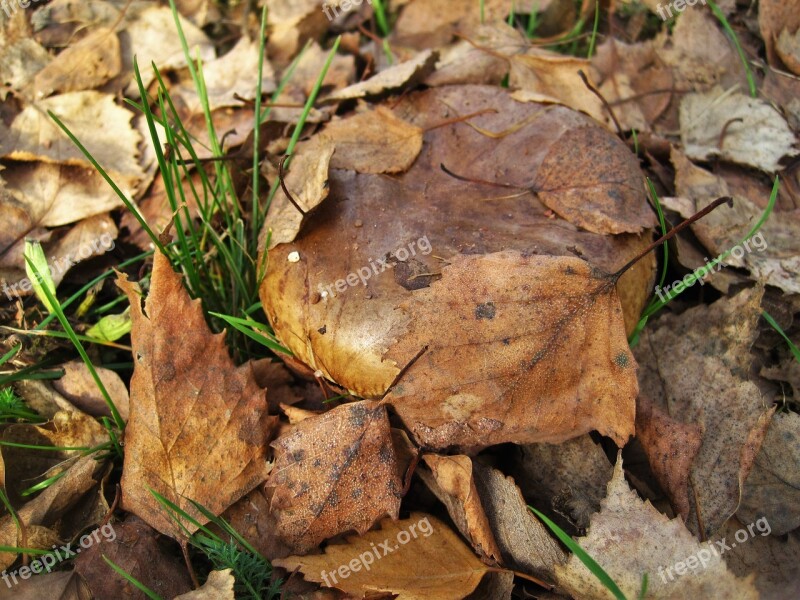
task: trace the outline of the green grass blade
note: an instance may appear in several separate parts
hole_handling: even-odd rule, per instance
[[[152,600],[164,600],[158,594],[151,590],[117,565],[105,555],[103,553],[102,557],[105,562],[117,573]]]
[[[533,507],[529,506],[527,507],[553,531],[556,535],[607,589],[614,595],[617,600],[627,600],[626,596],[622,592],[614,581],[596,561],[565,532],[545,515]]]
[[[252,328],[262,329],[262,331],[266,331],[265,326],[251,319],[243,319],[220,313],[210,312],[210,314],[220,319],[243,334],[273,351],[282,353],[289,356],[293,356],[292,352],[273,339],[252,330]]]
[[[800,350],[789,338],[784,331],[771,315],[765,311],[762,311],[762,315],[765,320],[783,337],[795,359],[800,363]]]
[[[725,15],[716,3],[712,0],[706,0],[711,9],[714,16],[718,19],[734,45],[741,61],[744,67],[751,97],[758,98],[758,91],[754,76],[746,56],[736,34],[733,30]]]
[[[595,49],[598,30],[599,25],[600,9],[599,0],[595,0],[595,11],[593,27],[592,34],[590,39],[590,43],[588,51],[587,58],[591,59]]]

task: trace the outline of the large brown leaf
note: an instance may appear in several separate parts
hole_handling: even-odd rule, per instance
[[[177,536],[180,530],[150,492],[150,487],[202,521],[203,517],[189,503],[189,499],[197,501],[215,514],[219,514],[267,478],[266,452],[277,418],[268,416],[265,393],[257,384],[250,364],[236,367],[227,352],[223,334],[212,334],[205,322],[199,300],[191,300],[167,258],[157,252],[153,269],[150,292],[143,310],[140,287],[122,275],[117,282],[130,299],[135,367],[131,383],[130,416],[125,435],[125,459],[122,478],[122,505],[162,533]]]
[[[400,119],[425,131],[422,151],[408,172],[394,176],[331,170],[329,198],[317,209],[294,242],[271,249],[269,270],[261,289],[262,302],[277,334],[307,366],[364,398],[382,398],[396,382],[392,404],[409,421],[424,402],[420,393],[440,400],[461,392],[444,389],[478,388],[474,368],[489,376],[472,407],[486,406],[484,424],[472,434],[451,441],[425,434],[425,441],[440,445],[566,439],[597,427],[622,443],[632,431],[633,406],[632,367],[619,368],[613,361],[626,347],[621,314],[632,328],[647,297],[654,260],[650,256],[623,276],[618,287],[622,301],[598,291],[605,285],[575,253],[606,272],[613,272],[646,247],[647,237],[631,233],[611,235],[588,232],[569,220],[576,211],[566,210],[562,219],[544,205],[542,196],[556,197],[560,189],[570,206],[582,205],[598,215],[597,222],[624,231],[647,210],[638,163],[624,145],[585,116],[562,107],[516,102],[503,90],[485,86],[447,86],[407,96],[392,108]],[[575,378],[581,369],[541,376],[561,356],[568,365],[584,340],[596,350],[601,329],[610,345],[589,359],[592,364],[582,383]],[[563,395],[554,387],[536,405],[553,411],[548,417],[524,408],[534,394],[526,388],[533,383],[539,392],[552,377],[575,387],[565,391],[566,407],[558,411]],[[572,185],[566,173],[556,173],[556,157],[563,157],[569,143],[595,141],[562,170],[574,169]],[[452,420],[466,431],[465,418],[448,416],[443,407],[431,406],[417,432]],[[429,349],[404,377],[428,369],[439,372],[429,382],[415,374],[414,387],[397,379],[427,345]],[[550,366],[534,373],[524,367],[545,346],[551,347]],[[565,303],[552,297],[539,304],[533,295],[551,286],[574,297]],[[494,303],[498,318],[476,318],[477,304]],[[488,355],[468,346],[488,331],[493,337],[481,340]],[[478,361],[432,366],[436,356],[452,359]],[[480,181],[464,181],[443,172],[442,163],[454,173]],[[552,336],[568,324],[575,336]],[[616,372],[627,373],[617,383],[608,378]],[[525,293],[510,287],[521,283],[530,286]],[[409,401],[404,395],[413,387],[418,397]],[[610,357],[610,372],[598,367]],[[559,279],[570,268],[577,276]],[[571,256],[562,262],[547,257]],[[464,123],[458,117],[477,114]],[[485,181],[513,187],[505,190]],[[513,423],[523,411],[525,421]],[[644,218],[634,229],[643,230]],[[496,432],[485,437],[486,427]]]

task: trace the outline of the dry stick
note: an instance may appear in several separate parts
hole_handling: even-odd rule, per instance
[[[743,123],[743,118],[735,118],[727,121],[724,125],[721,131],[718,139],[717,148],[722,151],[722,146],[724,142],[725,137],[727,136],[729,127],[736,123]]]
[[[307,213],[299,205],[293,197],[289,191],[286,185],[284,180],[285,170],[284,171],[285,162],[289,159],[291,155],[285,155],[281,160],[279,164],[279,177],[280,185],[284,193],[288,199],[301,214],[304,217]]]
[[[691,217],[685,220],[648,246],[645,250],[626,264],[616,272],[608,276],[614,283],[631,267],[645,256],[656,247],[672,238],[679,232],[693,223],[702,218],[722,204],[726,203],[730,206],[734,206],[732,197],[720,197]]]
[[[492,113],[497,114],[497,109],[487,108],[463,116],[451,118],[426,128],[422,131],[426,132],[449,125],[461,122],[467,121],[472,118],[485,114]]]
[[[589,81],[583,70],[578,70],[578,73],[584,84],[601,102],[609,114],[615,125],[620,138],[624,139],[623,131],[619,122],[613,110],[608,102],[604,97]]]

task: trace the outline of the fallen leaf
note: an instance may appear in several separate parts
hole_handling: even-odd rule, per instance
[[[585,529],[588,525],[591,514],[597,512],[605,493],[607,483],[613,472],[613,467],[601,447],[593,441],[589,435],[583,435],[559,444],[540,443],[521,446],[518,458],[509,465],[509,471],[520,487],[524,498],[530,503],[544,510],[552,510],[557,513],[554,518],[563,528]]]
[[[678,518],[671,520],[659,512],[647,501],[643,501],[629,487],[624,478],[621,458],[618,459],[606,498],[601,502],[601,511],[593,516],[586,536],[575,541],[596,560],[627,597],[636,598],[640,591],[643,574],[648,573],[647,598],[735,598],[739,600],[758,599],[758,594],[750,578],[739,579],[726,568],[724,560],[713,550],[716,546],[699,543]],[[558,583],[574,597],[589,600],[614,598],[612,594],[600,581],[575,555],[571,555],[565,566],[555,566]],[[688,563],[691,576],[681,575],[674,566],[680,562],[685,572]]]
[[[380,522],[381,529],[367,532],[360,536],[349,536],[345,544],[329,544],[322,555],[294,556],[274,561],[275,565],[291,570],[299,569],[307,580],[338,588],[360,598],[368,593],[389,592],[397,595],[397,600],[461,600],[474,590],[488,569],[446,525],[432,516],[413,512],[408,519],[396,521],[387,518]]]
[[[766,101],[752,98],[740,92],[716,87],[708,92],[683,95],[680,107],[680,119],[681,139],[686,155],[693,159],[702,160],[718,157],[772,173],[782,169],[779,160],[785,156],[796,156],[800,151],[795,147],[796,138],[779,112]]]
[[[83,577],[90,589],[94,598],[123,598],[135,596],[134,586],[111,568],[102,557],[106,557],[127,573],[163,598],[171,598],[189,591],[192,587],[191,580],[182,561],[164,539],[153,529],[134,515],[122,522],[109,525],[113,534],[98,536],[88,548],[81,548],[80,553],[75,559],[75,571]]]
[[[158,252],[155,256],[149,294],[143,306],[140,288],[122,275],[117,283],[130,300],[133,325],[131,336],[135,363],[130,392],[130,415],[125,434],[125,458],[121,483],[123,507],[141,518],[160,532],[179,538],[182,532],[149,490],[156,491],[202,522],[206,520],[188,500],[194,500],[217,516],[267,478],[266,448],[276,424],[276,418],[268,415],[264,391],[258,388],[250,364],[236,367],[228,354],[223,333],[212,335],[205,322],[199,300],[191,300],[167,258]],[[196,527],[185,523],[190,532]]]
[[[21,91],[30,81],[33,75],[46,67],[52,58],[45,48],[31,38],[26,37],[9,44],[0,44],[0,80],[5,84],[0,91],[0,99],[4,101],[11,90]]]
[[[735,539],[736,531],[749,525],[754,535],[747,530],[748,538],[745,543],[737,543],[735,549],[730,542],[731,550],[725,552],[724,557],[728,570],[740,577],[752,576],[756,587],[763,600],[776,600],[800,597],[800,535],[796,531],[788,534],[785,539],[775,535],[764,535],[763,531],[755,528],[750,524],[741,523],[735,518],[731,518],[718,536],[731,541]]]
[[[761,0],[759,4],[758,19],[759,28],[766,47],[766,52],[770,65],[779,66],[778,56],[776,50],[776,42],[781,32],[785,30],[792,32],[800,30],[800,4],[795,0]]]
[[[763,289],[746,289],[732,298],[723,298],[709,306],[703,305],[692,308],[678,316],[664,315],[655,327],[646,329],[635,352],[640,368],[639,374],[640,388],[665,413],[680,423],[699,425],[702,429],[702,443],[681,483],[677,474],[672,474],[670,496],[676,498],[685,484],[690,512],[681,514],[690,529],[706,540],[738,510],[743,483],[751,469],[774,409],[755,381],[748,376],[751,360],[750,349],[758,332]],[[676,510],[688,504],[676,501]],[[681,435],[681,427],[669,436]]]
[[[663,198],[662,205],[686,217],[708,205],[714,198],[722,196],[733,196],[734,202],[731,210],[713,212],[704,219],[693,224],[692,231],[710,252],[707,262],[731,249],[731,253],[721,264],[748,268],[755,279],[780,288],[790,293],[800,293],[800,280],[795,276],[800,269],[800,222],[797,217],[800,212],[796,209],[790,212],[777,211],[773,217],[767,220],[757,234],[745,245],[740,244],[764,212],[761,204],[769,197],[744,197],[730,188],[725,178],[711,173],[694,165],[679,152],[673,150],[672,161],[676,168],[676,191],[683,200]],[[717,267],[708,276],[713,278],[721,267]]]
[[[800,75],[800,24],[798,24],[798,29],[792,34],[788,29],[784,29],[778,38],[775,48],[776,52],[783,62],[795,75]]]
[[[633,215],[647,211],[643,193],[632,184],[640,174],[634,158],[621,142],[607,142],[611,135],[584,116],[564,108],[514,102],[508,93],[489,86],[447,86],[409,95],[393,109],[399,118],[425,131],[422,152],[407,172],[391,177],[332,169],[329,175],[330,196],[303,225],[302,235],[293,242],[272,248],[266,277],[260,289],[262,303],[278,337],[306,366],[362,397],[381,398],[424,344],[420,343],[400,359],[385,355],[408,320],[408,313],[396,309],[441,277],[449,261],[464,254],[481,255],[516,249],[523,255],[584,256],[596,266],[611,273],[646,248],[647,237],[633,234],[603,235],[588,232],[552,213],[532,191],[539,167],[554,144],[574,128],[599,143],[596,150],[586,148],[576,169],[598,173],[595,162],[618,170],[611,181],[604,172],[598,182],[577,172],[573,179],[587,182],[559,192],[574,202],[616,224],[616,214],[626,214],[618,226],[625,228]],[[650,255],[620,279],[619,290],[627,327],[635,327],[652,285],[654,258]],[[464,182],[442,171],[441,164],[459,175],[514,187],[510,190],[484,184]],[[520,326],[517,321],[501,339],[514,337]],[[482,113],[467,122],[451,122],[473,113]],[[446,335],[456,333],[448,322]]]
[[[744,483],[741,504],[738,509],[737,516],[743,523],[753,523],[762,518],[766,518],[770,525],[772,535],[779,536],[786,534],[800,526],[800,445],[800,415],[793,413],[779,413],[774,415],[752,470]]]
[[[442,271],[442,279],[417,292],[399,308],[409,324],[395,334],[398,340],[386,356],[398,364],[412,363],[385,398],[420,444],[430,448],[485,446],[501,443],[559,442],[595,430],[612,438],[621,447],[633,433],[634,405],[637,394],[636,365],[627,345],[621,308],[612,280],[578,258],[523,255],[512,251],[476,256],[456,256]]]
[[[487,517],[502,555],[502,564],[512,569],[550,581],[554,581],[554,566],[566,562],[566,555],[547,529],[536,519],[528,508],[519,488],[511,477],[507,477],[497,469],[486,466],[478,462],[473,462],[475,483],[486,513]]]
[[[412,87],[423,80],[433,71],[438,57],[437,53],[430,50],[425,50],[412,59],[388,68],[366,80],[336,91],[324,98],[324,102],[330,102],[377,96],[387,92],[397,90],[403,87]]]
[[[144,175],[138,162],[140,135],[129,125],[133,114],[115,103],[113,96],[93,91],[82,91],[63,94],[44,99],[23,109],[8,127],[0,121],[0,154],[5,158],[22,161],[38,160],[43,162],[91,168],[91,164],[74,144],[50,118],[47,111],[52,111],[106,169],[127,196]]]
[[[32,87],[33,96],[38,99],[57,93],[74,92],[98,88],[119,74],[121,70],[121,62],[119,38],[113,30],[103,27],[97,27],[80,40],[68,46],[41,70],[34,77]]]
[[[53,382],[54,388],[81,410],[93,416],[111,416],[107,403],[98,389],[97,385],[87,367],[80,359],[63,364],[64,376]],[[95,366],[95,370],[103,383],[120,415],[127,421],[129,405],[129,396],[127,388],[118,374],[114,371],[97,366]]]
[[[394,27],[393,36],[398,44],[422,50],[447,44],[456,34],[479,25],[483,21],[490,23],[501,20],[508,15],[509,4],[504,0],[487,0],[482,3],[483,19],[480,11],[472,0],[448,0],[446,11],[439,0],[412,0],[400,13]],[[521,2],[517,6],[517,12],[523,12]],[[543,0],[542,9],[546,9],[547,0]]]
[[[430,472],[418,469],[417,473],[431,490],[447,508],[452,519],[464,537],[471,542],[477,554],[489,562],[498,563],[500,559],[500,550],[496,543],[473,478],[473,462],[468,456],[440,456],[426,453],[423,457],[424,463],[430,468]]]
[[[234,589],[235,580],[232,569],[225,569],[223,570],[215,570],[210,573],[205,584],[197,589],[175,597],[174,600],[235,600]]]
[[[37,548],[49,550],[56,541],[76,534],[75,528],[79,531],[92,523],[64,523],[59,521],[84,498],[92,489],[97,487],[99,481],[107,475],[107,463],[98,460],[97,452],[80,458],[69,469],[66,474],[47,487],[35,498],[17,510],[17,517],[26,529],[27,537],[24,544],[17,524],[8,513],[0,518],[0,546]],[[17,553],[1,552],[0,557],[0,568],[6,569],[14,563],[17,557]],[[64,529],[64,536],[60,536],[58,531],[54,531],[52,537],[41,539],[37,542],[35,534],[38,530],[50,527],[55,530]]]
[[[43,573],[26,580],[20,579],[14,587],[0,588],[0,600],[41,600],[45,598],[52,600],[92,600],[93,596],[85,582],[75,571],[60,571],[62,572]]]
[[[423,137],[422,130],[401,120],[385,107],[379,106],[374,110],[366,111],[345,119],[331,121],[324,130],[325,135],[331,138],[335,146],[335,152],[330,161],[330,167],[337,169],[348,169],[363,173],[395,173],[407,170],[413,163],[422,149]]]
[[[327,136],[321,135],[297,145],[294,158],[284,180],[284,184],[301,209],[307,213],[317,207],[329,194],[328,182],[330,161],[335,149],[333,142]],[[270,250],[279,244],[292,242],[300,230],[305,217],[290,200],[281,187],[275,195],[269,209],[267,225],[271,233],[269,246]]]
[[[275,489],[270,509],[276,516],[277,534],[296,552],[306,552],[328,538],[352,530],[364,533],[385,514],[397,519],[403,488],[403,473],[399,469],[385,407],[369,400],[340,406],[323,414],[303,420],[273,443],[276,452],[274,465],[266,485]]]

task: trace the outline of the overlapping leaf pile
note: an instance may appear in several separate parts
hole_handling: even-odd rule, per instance
[[[122,99],[159,104],[139,96],[132,65],[158,64],[189,136],[208,146],[205,101],[244,199],[252,182],[253,98],[281,88],[261,129],[263,189],[277,188],[260,241],[266,270],[259,292],[270,326],[294,357],[236,365],[166,255],[156,252],[147,278],[121,271],[116,282],[130,304],[132,376],[128,385],[110,368],[99,373],[126,423],[121,474],[105,452],[82,452],[107,444],[107,407],[82,363],[68,362],[57,384],[21,380],[15,390],[43,422],[0,424],[4,492],[13,510],[0,517],[1,567],[20,566],[18,548],[49,549],[111,522],[115,533],[81,554],[71,570],[21,580],[16,597],[134,598],[132,583],[108,568],[105,557],[164,598],[234,598],[244,594],[234,571],[212,571],[203,585],[185,567],[187,538],[219,514],[275,566],[287,597],[443,599],[532,597],[611,598],[609,589],[527,508],[535,506],[573,536],[631,599],[648,576],[647,598],[789,598],[800,593],[798,483],[800,479],[800,366],[764,313],[793,338],[800,306],[799,3],[762,0],[756,14],[729,2],[689,5],[669,27],[656,18],[659,2],[542,2],[410,0],[387,4],[268,0],[263,84],[257,89],[260,28],[245,3],[175,2],[188,46],[203,62],[206,99],[194,88],[170,9],[154,1],[53,1],[34,11],[15,10],[0,26],[0,160],[0,277],[15,298],[27,296],[22,241],[34,237],[51,253],[93,269],[104,248],[84,256],[85,241],[107,235],[121,256],[151,248],[150,239],[82,154],[47,116],[51,110],[78,136],[163,240],[169,242],[173,214],[143,119]],[[655,252],[617,273],[651,244],[660,221],[644,177],[650,178],[672,225],[728,195],[734,206],[713,212],[671,240],[665,285],[690,288],[687,274],[738,247],[645,328],[632,349],[629,342],[659,275]],[[588,55],[576,33],[598,6],[604,31]],[[338,33],[343,34],[309,114],[301,113]],[[782,182],[772,214],[756,236],[742,242],[767,206],[776,173]],[[215,158],[204,173],[188,165],[177,184],[187,190],[214,173]],[[281,158],[299,121],[305,123],[284,177]],[[155,74],[142,68],[145,91],[154,91]],[[391,31],[382,31],[382,9],[389,10]],[[534,15],[538,43],[525,34]],[[54,273],[56,285],[76,275]]]

